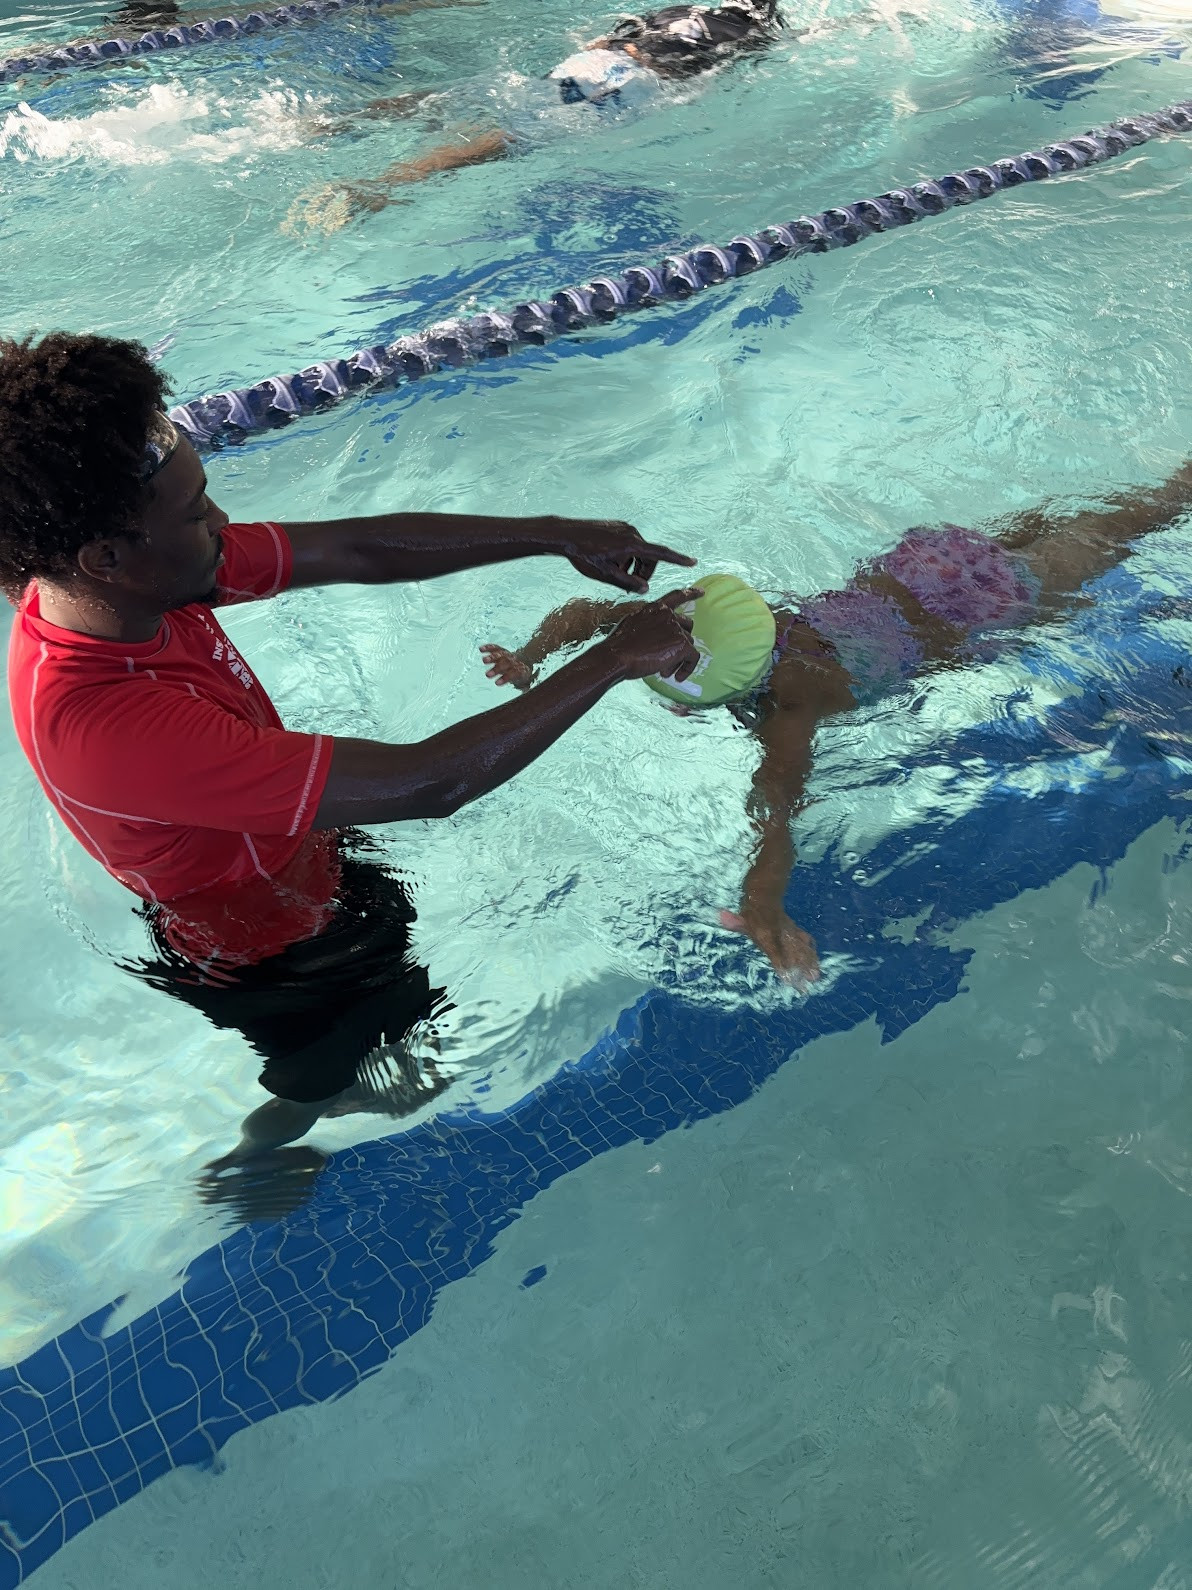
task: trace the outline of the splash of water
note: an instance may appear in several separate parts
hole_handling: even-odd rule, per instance
[[[24,101],[0,120],[0,157],[22,162],[67,160],[81,157],[124,166],[166,164],[181,157],[219,163],[260,151],[293,147],[304,141],[305,117],[317,109],[316,103],[284,90],[265,90],[246,103],[188,91],[175,84],[155,84],[142,92],[114,97],[89,116],[50,118]]]

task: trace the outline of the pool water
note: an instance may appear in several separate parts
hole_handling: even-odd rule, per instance
[[[432,1320],[363,1389],[337,1403],[288,1412],[233,1439],[216,1467],[180,1469],[73,1541],[37,1578],[58,1590],[223,1583],[470,1585],[776,1587],[807,1585],[988,1590],[1181,1585],[1188,1558],[1188,1278],[1182,1210],[1188,1187],[1187,976],[1179,961],[1191,924],[1186,873],[1162,871],[1181,838],[1164,823],[1130,849],[1099,908],[1089,904],[1094,868],[993,912],[960,936],[973,950],[968,993],[885,1046],[872,1026],[812,1044],[734,1113],[594,1161],[537,1198],[469,1282],[444,1292]],[[522,1279],[545,1263],[547,1278],[526,1291]],[[1151,990],[1145,1017],[1136,1009],[1139,982]]]
[[[253,1422],[210,1468],[161,1479],[50,1558],[41,1580],[89,1587],[156,1573],[320,1584],[353,1571],[367,1582],[613,1584],[1181,1585],[1190,1476],[1178,1409],[1186,1360],[1184,1225],[1188,872],[1181,865],[1185,722],[1108,620],[1054,627],[1002,661],[951,673],[824,731],[798,847],[809,877],[845,880],[874,910],[820,912],[826,988],[802,1003],[716,923],[742,873],[753,746],[728,718],[681,722],[638,687],[622,687],[521,778],[448,823],[393,825],[383,841],[416,888],[419,954],[456,1002],[441,1039],[451,1090],[411,1122],[356,1112],[317,1127],[345,1230],[392,1176],[411,1199],[432,1195],[403,1169],[403,1145],[442,1117],[501,1125],[668,990],[727,1067],[752,1021],[787,1065],[734,1112],[588,1160],[535,1199],[357,1395]],[[612,120],[550,106],[534,81],[607,17],[545,4],[433,10],[393,22],[362,9],[313,26],[0,91],[0,332],[97,329],[157,345],[180,398],[232,386],[669,252],[990,159],[1192,95],[1186,13],[940,4],[788,13],[822,29],[679,93],[652,115]],[[1061,510],[1159,479],[1188,455],[1191,143],[1172,138],[1068,177],[506,361],[354,402],[211,460],[212,494],[235,518],[305,519],[403,508],[615,516],[777,594],[831,588],[916,522],[979,522],[1051,498]],[[235,1212],[203,1201],[197,1178],[261,1098],[246,1045],[130,981],[113,963],[144,945],[126,895],[71,842],[46,806],[6,723],[0,733],[0,880],[4,886],[1,1357],[14,1366],[117,1299],[110,1340],[172,1297],[185,1267],[235,1229]],[[228,627],[292,726],[411,740],[494,702],[476,647],[515,641],[582,583],[566,566],[533,563],[390,591],[308,593],[233,614]],[[1100,856],[963,875],[953,835],[999,823],[998,788],[1034,798],[1063,789],[1115,813]],[[309,226],[308,194],[416,154],[456,131],[494,124],[522,135],[516,158],[427,183],[381,214],[332,232]],[[1120,620],[1176,657],[1186,644],[1192,525],[1156,536],[1132,563],[1143,603]],[[1063,704],[1094,687],[1126,726],[1144,724],[1172,786],[1161,811],[1131,800],[1113,739],[1072,732]],[[103,29],[100,6],[42,12],[0,0],[0,57]],[[429,87],[437,95],[409,121],[319,132],[376,96]],[[865,993],[904,948],[906,988],[881,1045]],[[974,950],[945,995],[913,981],[944,945]],[[946,930],[916,889],[934,868],[953,884]],[[965,749],[973,725],[997,726],[1000,763]],[[827,1036],[801,1037],[810,1009],[847,1010]],[[1010,729],[1056,722],[1028,754]],[[1048,856],[1038,824],[1022,828],[1024,857]]]

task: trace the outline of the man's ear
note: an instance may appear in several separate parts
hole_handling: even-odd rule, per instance
[[[114,539],[97,539],[86,543],[77,551],[76,560],[81,573],[89,579],[103,583],[110,583],[117,578],[122,570],[126,544]]]

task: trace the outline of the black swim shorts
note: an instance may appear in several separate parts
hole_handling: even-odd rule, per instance
[[[195,965],[170,946],[146,909],[156,958],[127,967],[152,986],[191,1004],[219,1028],[239,1030],[262,1058],[261,1086],[277,1097],[307,1104],[331,1099],[362,1079],[362,1065],[378,1048],[388,1048],[387,1080],[390,1112],[395,1114],[393,1089],[408,1091],[411,1111],[445,1085],[407,1061],[400,1046],[411,1029],[447,1009],[443,989],[431,989],[427,970],[412,959],[408,935],[416,914],[402,880],[373,858],[345,853],[335,918],[323,932],[252,965],[221,971],[219,981],[204,981]]]

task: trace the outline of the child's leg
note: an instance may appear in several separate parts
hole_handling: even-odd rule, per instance
[[[1020,556],[1041,583],[1040,603],[1044,613],[1055,612],[1069,605],[1084,584],[1102,574],[1129,556],[1134,542],[1147,533],[1164,527],[1192,507],[1192,460],[1159,487],[1122,500],[1105,511],[1090,511],[1059,520],[1049,518],[1044,509],[1021,515],[992,532],[1006,548]]]

